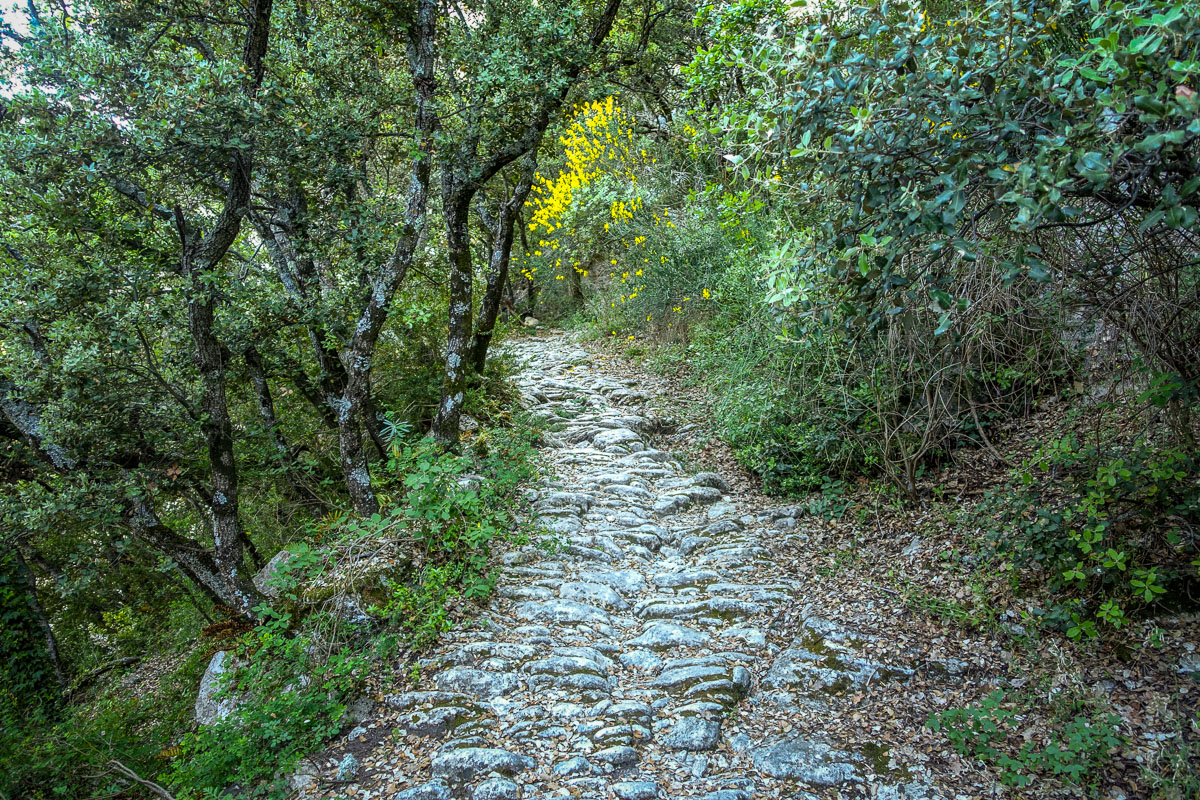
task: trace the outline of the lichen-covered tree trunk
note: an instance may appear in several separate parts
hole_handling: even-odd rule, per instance
[[[211,552],[207,551],[196,542],[179,534],[162,520],[148,499],[140,496],[125,501],[124,517],[131,530],[141,539],[176,563],[180,569],[210,600],[231,610],[237,615],[252,619],[258,617],[254,609],[263,600],[249,576],[238,566],[231,570]]]
[[[479,373],[483,372],[494,328],[507,284],[515,226],[519,213],[532,186],[535,162],[528,156],[523,166],[521,178],[509,198],[501,205],[495,221],[486,287],[480,305],[470,360],[474,370]]]
[[[176,212],[176,225],[181,245],[180,273],[188,282],[187,318],[201,384],[201,426],[207,451],[210,483],[208,501],[214,541],[212,559],[229,606],[238,614],[251,619],[260,597],[242,574],[244,535],[239,516],[239,475],[234,449],[233,427],[228,405],[226,352],[215,331],[215,311],[220,299],[217,277],[219,265],[237,238],[250,199],[253,149],[234,151],[230,156],[227,189],[223,206],[207,233],[200,235]],[[247,7],[247,31],[243,49],[244,91],[248,98],[256,97],[264,75],[264,60],[269,40],[272,0],[252,0]],[[245,136],[253,142],[252,131]]]
[[[253,616],[251,610],[257,598],[241,592],[236,577],[243,564],[243,531],[240,523],[239,476],[234,450],[233,428],[227,401],[227,379],[223,348],[213,332],[215,299],[210,292],[198,298],[194,296],[188,307],[189,325],[196,348],[196,359],[202,386],[200,405],[202,413],[201,424],[209,460],[208,510],[212,519],[213,556],[219,579],[224,585],[232,608],[243,616]],[[202,275],[193,280],[193,291],[203,291]],[[199,271],[193,267],[184,267],[195,275]]]
[[[337,406],[341,465],[354,508],[361,515],[368,516],[379,512],[379,504],[370,483],[370,474],[359,425],[370,389],[370,370],[377,341],[384,325],[392,298],[405,277],[414,256],[425,221],[431,168],[431,151],[436,125],[434,55],[438,7],[436,0],[419,0],[415,25],[410,32],[409,57],[416,94],[415,131],[416,154],[414,158],[408,200],[392,255],[370,282],[370,289],[350,342],[341,355],[341,361],[346,373],[346,384]]]
[[[450,263],[448,333],[440,403],[433,424],[434,439],[443,447],[451,447],[457,444],[468,369],[467,363],[472,331],[472,266],[468,220],[469,198],[465,200],[459,195],[451,195],[445,209],[448,258]]]

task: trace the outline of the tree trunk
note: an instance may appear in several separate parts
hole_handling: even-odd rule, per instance
[[[447,344],[440,403],[433,424],[433,437],[444,448],[457,446],[467,370],[468,348],[470,343],[472,326],[472,269],[468,215],[470,197],[464,199],[461,194],[451,194],[445,207],[447,247],[450,264],[450,282]]]
[[[359,427],[357,415],[353,414],[354,407],[348,400],[338,414],[338,441],[343,475],[353,508],[361,516],[368,517],[379,512],[380,507],[371,485],[370,473],[362,441],[362,433]]]
[[[237,573],[243,562],[243,532],[240,524],[239,503],[239,475],[235,457],[233,431],[227,398],[227,379],[224,350],[213,332],[216,298],[206,279],[208,267],[195,264],[192,248],[185,246],[184,273],[191,278],[192,296],[188,304],[189,326],[196,349],[196,360],[202,387],[200,405],[203,415],[201,427],[205,440],[209,464],[209,495],[206,499],[211,516],[214,545],[213,549],[216,571],[223,580],[228,580]],[[241,613],[249,615],[250,607],[239,601],[231,606]],[[230,597],[239,598],[230,583]]]
[[[0,412],[18,432],[27,445],[38,457],[59,471],[66,471],[74,468],[75,462],[65,449],[45,439],[40,410],[25,400],[21,389],[6,377],[0,375]]]
[[[41,633],[48,657],[54,671],[60,695],[67,690],[66,676],[60,658],[56,638],[38,598],[36,580],[34,575],[27,565],[20,545],[14,542],[12,548],[18,573],[26,586],[26,598],[30,611],[36,622]]]
[[[504,294],[502,304],[502,318],[508,320],[516,315],[516,304],[511,271],[504,283]]]
[[[243,566],[243,535],[239,513],[239,476],[235,458],[233,430],[228,405],[225,351],[215,333],[215,310],[219,296],[214,281],[216,269],[239,235],[251,194],[252,149],[232,151],[224,205],[206,234],[191,229],[177,206],[175,214],[182,250],[179,272],[189,281],[188,324],[196,351],[196,364],[201,380],[202,427],[209,463],[211,494],[208,500],[212,519],[214,544],[212,558],[217,578],[228,604],[238,614],[253,618],[252,608],[260,599],[250,583],[238,575]],[[264,58],[269,40],[272,0],[251,0],[247,7],[247,29],[243,48],[244,92],[250,99],[256,96],[265,72]],[[150,530],[155,529],[146,518],[139,516]],[[252,130],[246,136],[253,142]]]
[[[392,256],[371,281],[365,304],[355,327],[353,337],[340,358],[347,375],[345,388],[337,403],[341,465],[355,511],[363,517],[378,513],[380,504],[371,487],[369,471],[358,424],[369,394],[369,375],[376,344],[383,327],[392,298],[405,277],[414,255],[425,221],[431,166],[431,150],[436,126],[434,52],[438,11],[438,0],[418,0],[416,23],[410,32],[409,57],[417,99],[415,120],[416,144],[408,201]]]
[[[255,347],[251,346],[244,351],[243,357],[248,369],[250,379],[255,391],[259,415],[281,468],[290,473],[293,461],[292,454],[280,429],[261,356]]]
[[[569,295],[572,306],[578,309],[583,307],[584,303],[584,297],[582,289],[580,273],[576,267],[572,266],[568,272]]]
[[[301,365],[293,362],[287,366],[288,377],[295,388],[305,398],[327,428],[336,430],[337,424],[335,411],[328,401],[329,394],[319,390],[312,383]],[[339,391],[334,397],[341,395]]]
[[[480,305],[470,362],[475,372],[482,373],[485,367],[488,350],[508,279],[515,224],[532,184],[534,173],[534,162],[532,158],[526,158],[521,177],[511,196],[501,205],[495,222],[486,288]]]
[[[370,376],[368,376],[368,388],[363,405],[363,421],[368,435],[372,441],[378,459],[383,460],[387,458],[389,448],[383,425],[384,416],[377,406],[371,387]]]
[[[174,561],[179,567],[209,599],[232,610],[235,614],[251,620],[258,619],[254,608],[264,600],[250,579],[244,575],[240,563],[230,566],[227,560],[217,558],[192,540],[178,534],[161,520],[146,498],[138,497],[126,501],[124,518],[137,536]]]
[[[529,316],[534,316],[536,306],[537,292],[535,281],[527,275],[525,278],[526,298],[526,314]],[[517,228],[520,233],[521,244],[524,252],[527,254],[530,252],[527,237],[527,230],[522,216],[518,215]]]
[[[250,346],[243,354],[255,392],[260,415],[293,499],[314,509],[323,508],[326,503],[303,482],[293,453],[281,431],[275,411],[273,401],[261,356],[255,347]],[[248,538],[246,542],[252,559],[257,562],[259,558]]]

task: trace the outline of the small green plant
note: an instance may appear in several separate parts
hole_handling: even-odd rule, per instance
[[[1158,754],[1156,763],[1144,767],[1143,777],[1152,792],[1149,796],[1152,800],[1189,800],[1200,796],[1200,715],[1182,711],[1172,715],[1174,722],[1173,728]]]
[[[987,603],[979,601],[981,593],[976,586],[976,602],[961,602],[940,597],[921,588],[911,581],[903,579],[901,593],[907,607],[935,619],[941,620],[966,629],[992,628],[996,621],[996,610]]]
[[[832,479],[827,477],[822,485],[821,492],[806,504],[806,509],[810,515],[817,516],[827,520],[842,519],[852,504],[852,500],[848,496],[848,488],[844,480]]]
[[[1086,708],[1083,703],[1070,703],[1057,713],[1044,731],[1034,724],[1030,697],[1009,695],[1000,689],[983,699],[978,705],[933,714],[927,724],[932,730],[943,732],[958,754],[979,759],[998,767],[1002,784],[1017,787],[1029,786],[1037,776],[1054,776],[1076,785],[1095,786],[1100,778],[1099,773],[1113,752],[1126,741],[1118,731],[1119,719],[1116,715]]]
[[[981,518],[1000,521],[993,536],[1000,550],[1010,556],[1018,567],[1036,570],[1057,598],[1045,614],[1046,621],[1058,626],[1073,640],[1094,639],[1127,626],[1132,615],[1167,598],[1172,586],[1181,587],[1195,578],[1196,545],[1191,532],[1200,521],[1200,470],[1194,454],[1181,448],[1140,440],[1128,446],[1083,444],[1072,434],[1048,441],[1014,473],[1010,486],[992,493],[981,506]]]
[[[402,531],[413,538],[424,553],[420,571],[393,585],[387,602],[372,611],[387,620],[415,648],[427,647],[454,623],[449,610],[457,598],[479,602],[490,596],[499,573],[490,563],[491,549],[496,542],[517,545],[528,543],[532,530],[517,517],[518,489],[535,473],[532,429],[520,426],[514,429],[484,432],[475,440],[473,450],[466,454],[442,453],[429,440],[413,443],[393,442],[389,468],[396,477],[397,503],[370,523],[380,531]]]
[[[235,652],[241,666],[231,673],[218,695],[238,697],[239,701],[234,713],[183,739],[183,755],[168,780],[180,797],[197,798],[223,797],[236,784],[238,796],[257,798],[283,798],[289,790],[286,781],[290,769],[303,755],[316,749],[342,727],[346,701],[365,673],[365,659],[344,649],[321,658],[322,648],[309,636],[293,630],[291,615],[266,607],[257,608],[264,621],[246,637]]]

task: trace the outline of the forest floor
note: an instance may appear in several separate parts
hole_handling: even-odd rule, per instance
[[[967,466],[944,475],[946,504],[916,510],[883,504],[866,488],[798,506],[765,497],[710,428],[704,393],[560,333],[520,339],[508,345],[526,405],[546,423],[546,475],[529,499],[559,545],[506,552],[497,593],[487,610],[443,638],[420,662],[416,686],[374,685],[372,718],[311,760],[301,782],[306,797],[505,800],[509,798],[814,798],[1151,797],[1156,780],[1185,781],[1200,685],[1181,671],[1200,641],[1200,621],[1192,614],[1136,623],[1154,641],[1138,648],[1079,645],[1023,625],[1030,601],[1014,595],[999,563],[989,581],[981,579],[972,535],[946,507],[976,498],[984,481]],[[947,735],[928,726],[931,715],[975,706],[1001,688],[1007,693],[990,717],[1002,723],[990,744],[1018,758],[1008,769],[1021,788],[1003,786],[996,766],[956,751]],[[363,765],[352,781],[335,780],[337,766],[348,751]],[[1071,767],[1071,753],[1083,767],[1078,784],[1051,775],[1054,765]],[[1069,752],[1066,758],[1035,759],[1057,741]]]

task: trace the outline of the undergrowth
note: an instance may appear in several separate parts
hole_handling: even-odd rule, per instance
[[[528,419],[510,418],[500,400],[480,402],[474,412],[505,424],[485,427],[457,453],[440,453],[430,441],[412,438],[405,422],[390,422],[391,451],[379,489],[384,511],[365,520],[338,512],[307,524],[307,535],[292,543],[269,579],[276,598],[257,609],[262,620],[254,627],[221,623],[208,626],[210,638],[176,643],[191,653],[143,694],[122,690],[115,682],[95,691],[88,705],[71,706],[59,720],[24,732],[5,726],[0,745],[25,754],[0,781],[0,796],[37,798],[114,796],[129,785],[122,768],[165,787],[180,800],[223,797],[282,798],[288,794],[287,779],[299,758],[314,751],[348,724],[346,710],[369,672],[385,669],[401,655],[425,648],[491,593],[497,574],[491,557],[494,547],[527,543],[535,532],[518,518],[520,490],[536,473],[536,431]],[[328,582],[351,553],[367,552],[391,542],[406,556],[382,574],[378,603],[365,609],[346,600],[358,587]],[[193,724],[196,685],[214,651],[227,650],[234,663],[216,696],[236,700],[235,711],[207,727]]]
[[[1104,766],[1115,751],[1127,741],[1120,731],[1119,717],[1095,703],[1082,699],[1061,699],[1051,704],[1048,716],[1042,699],[1033,695],[995,691],[975,706],[948,710],[932,715],[928,723],[931,730],[943,732],[959,755],[977,758],[996,766],[1003,785],[1026,788],[1039,778],[1053,777],[1091,789],[1098,789]]]
[[[988,493],[973,515],[995,551],[1013,562],[1023,579],[1022,590],[1049,596],[1041,621],[1075,639],[1093,639],[1126,626],[1135,617],[1190,605],[1189,594],[1200,572],[1200,465],[1194,453],[1179,446],[1154,426],[1124,435],[1119,428],[1107,427],[1098,435],[1085,437],[1070,429],[1048,439],[1010,473],[1008,481]]]

